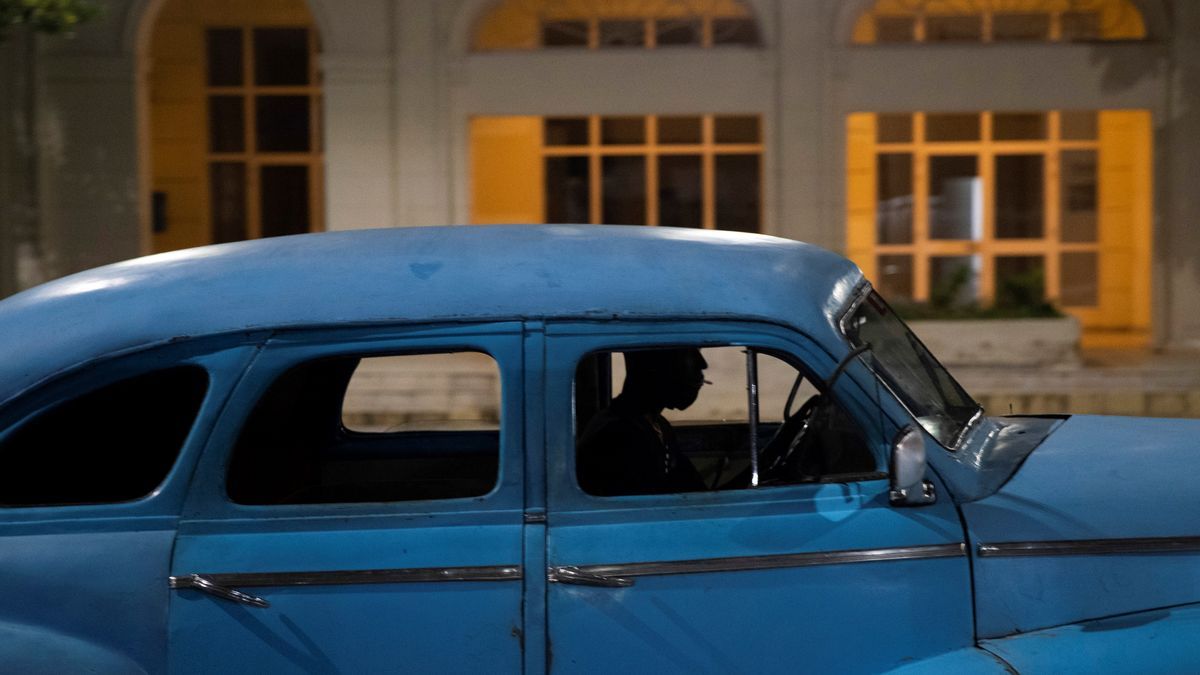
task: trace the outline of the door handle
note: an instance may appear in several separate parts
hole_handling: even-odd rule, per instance
[[[191,588],[214,596],[223,599],[242,604],[263,608],[269,607],[269,602],[263,598],[244,593],[235,589],[217,584],[210,579],[200,574],[190,574],[181,576],[172,576],[169,580],[170,587],[174,589],[182,589]]]
[[[549,582],[598,587],[611,588],[628,587],[634,585],[634,580],[630,578],[595,573],[586,571],[576,566],[549,567],[547,577]]]

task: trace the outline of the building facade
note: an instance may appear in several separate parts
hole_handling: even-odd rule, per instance
[[[1200,348],[1200,200],[1193,195],[1200,168],[1200,5],[1162,0],[341,0],[204,0],[106,0],[104,14],[69,40],[42,39],[36,64],[39,207],[35,250],[8,236],[6,289],[136,255],[216,242],[313,230],[492,222],[601,222],[757,231],[811,242],[846,253],[892,298],[1014,304],[1044,297],[1080,320],[1089,347]],[[15,197],[28,185],[18,155],[19,133],[1,137],[0,196]],[[0,120],[11,130],[23,122],[16,96],[0,95]],[[19,90],[19,72],[0,72],[0,94]],[[16,44],[0,43],[0,59],[16,61]]]

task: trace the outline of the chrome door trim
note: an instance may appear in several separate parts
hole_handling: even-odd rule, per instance
[[[1005,542],[978,545],[977,554],[981,557],[1029,557],[1040,556],[1085,555],[1142,554],[1185,552],[1200,552],[1200,537],[1150,537],[1146,538],[1127,538],[1045,541]]]
[[[189,574],[169,576],[169,587],[173,589],[197,588],[194,578],[199,577],[221,587],[249,586],[254,587],[340,585],[428,582],[508,581],[523,579],[522,567],[518,565],[499,566],[383,569],[334,571]]]
[[[944,544],[886,548],[840,550],[808,553],[783,554],[651,562],[551,567],[548,580],[561,582],[560,575],[564,569],[594,577],[605,578],[620,578],[646,576],[758,570],[904,560],[962,557],[966,555],[966,543]]]

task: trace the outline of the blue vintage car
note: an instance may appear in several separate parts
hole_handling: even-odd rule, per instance
[[[813,246],[764,236],[655,228],[528,226],[362,231],[299,236],[195,249],[124,262],[43,285],[0,302],[0,668],[7,672],[955,672],[1196,672],[1200,665],[1200,492],[1200,422],[1073,416],[988,417],[901,322],[849,261]]]

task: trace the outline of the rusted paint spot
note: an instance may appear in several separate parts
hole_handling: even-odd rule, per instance
[[[524,638],[524,634],[522,629],[518,626],[514,625],[510,632],[512,636],[518,639],[520,648],[523,653],[525,646]]]

